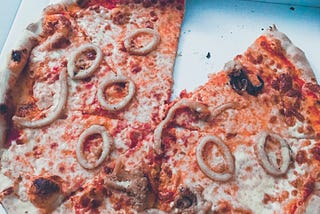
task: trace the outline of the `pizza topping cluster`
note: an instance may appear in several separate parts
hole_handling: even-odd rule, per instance
[[[280,110],[281,116],[282,114],[285,118],[286,123],[290,126],[294,125],[296,119],[300,121],[301,122],[305,121],[305,120],[304,116],[300,113],[301,107],[301,102],[303,98],[302,95],[300,87],[294,80],[292,76],[288,74],[281,74],[279,77],[272,81],[271,85],[273,89],[279,91],[281,96],[280,103],[282,107]]]

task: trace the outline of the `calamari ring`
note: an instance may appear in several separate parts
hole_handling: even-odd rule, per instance
[[[67,100],[68,89],[67,82],[67,77],[66,70],[64,69],[60,72],[59,76],[60,86],[58,103],[57,104],[52,111],[48,113],[47,117],[37,120],[30,120],[24,117],[13,116],[12,120],[18,125],[22,127],[31,128],[39,128],[50,124],[56,120],[60,115],[66,104]]]
[[[255,152],[258,158],[260,163],[267,172],[272,175],[276,176],[280,176],[286,173],[289,167],[290,161],[290,150],[289,146],[285,140],[278,135],[265,132],[262,132],[258,138],[258,142],[255,146]],[[272,160],[267,154],[265,150],[265,145],[267,141],[267,137],[270,137],[276,140],[280,143],[281,149],[281,155],[282,159],[280,167],[274,157]]]
[[[92,44],[84,44],[75,50],[71,55],[68,61],[67,67],[69,76],[73,79],[77,79],[77,80],[86,78],[91,76],[98,67],[99,66],[102,59],[102,53],[101,49],[97,46]],[[78,69],[76,65],[75,66],[75,62],[79,56],[80,55],[84,52],[86,51],[90,51],[93,50],[96,54],[95,58],[92,63],[90,67],[86,69]],[[78,71],[77,73],[75,72]]]
[[[146,55],[155,49],[157,49],[156,48],[160,42],[160,34],[156,31],[148,28],[144,28],[142,29],[138,29],[136,30],[127,37],[124,42],[124,46],[129,53],[135,55]],[[133,39],[138,36],[143,34],[148,34],[152,35],[152,41],[148,44],[143,47],[133,47],[132,42]]]
[[[233,176],[235,168],[235,164],[230,150],[225,144],[222,140],[217,137],[209,135],[201,138],[199,143],[196,149],[196,158],[199,166],[203,173],[213,180],[218,181],[226,181],[230,179]],[[223,173],[219,173],[215,172],[211,169],[209,167],[205,162],[204,160],[203,153],[205,146],[209,143],[213,143],[220,147],[222,151],[222,153],[225,159],[227,167],[227,171]]]
[[[113,111],[117,111],[122,109],[126,106],[127,106],[133,97],[135,93],[135,86],[134,82],[127,77],[123,76],[112,76],[101,81],[98,88],[98,100],[101,106],[106,110]],[[107,86],[109,86],[116,83],[129,83],[128,89],[128,93],[120,102],[113,104],[108,103],[105,98],[104,92]]]
[[[104,126],[97,125],[93,125],[87,129],[80,135],[76,148],[76,153],[77,159],[80,165],[84,168],[89,169],[93,169],[97,167],[105,160],[109,153],[111,149],[112,139],[108,133]],[[96,134],[100,134],[103,140],[103,149],[102,153],[99,158],[93,163],[89,163],[85,158],[83,152],[84,143],[89,136],[93,135]]]

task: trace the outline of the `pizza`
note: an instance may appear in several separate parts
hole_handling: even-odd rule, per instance
[[[318,213],[320,209],[319,184],[319,125],[318,115],[319,109],[318,101],[320,91],[314,75],[302,51],[293,45],[285,35],[272,26],[265,34],[261,36],[242,54],[237,55],[234,59],[226,64],[223,70],[210,76],[207,83],[190,93],[183,91],[178,99],[173,101],[165,119],[156,128],[154,137],[155,151],[163,157],[159,180],[159,208],[168,212],[187,213],[285,213]]]
[[[181,0],[104,1],[100,0],[76,1],[65,0],[45,8],[39,22],[30,24],[18,44],[11,52],[5,68],[1,70],[0,99],[0,180],[0,201],[8,213],[248,213],[318,213],[320,209],[320,134],[319,107],[320,87],[303,52],[292,43],[286,35],[272,26],[243,53],[236,56],[219,72],[211,74],[205,84],[190,92],[182,91],[179,98],[171,100],[173,81],[173,69],[186,3]]]

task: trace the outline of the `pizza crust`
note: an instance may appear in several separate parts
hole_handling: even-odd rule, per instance
[[[36,35],[30,31],[26,30],[25,30],[22,35],[21,39],[17,42],[16,47],[11,51],[16,52],[22,52],[21,54],[21,58],[20,60],[16,60],[13,58],[12,53],[8,60],[7,65],[9,70],[14,73],[15,76],[18,77],[25,66],[29,58],[30,53],[33,48],[37,43],[37,35]]]
[[[272,26],[270,26],[270,27],[266,33],[267,36],[272,37],[280,41],[281,43],[281,47],[285,49],[285,57],[290,60],[289,61],[293,62],[296,67],[301,71],[301,76],[305,81],[310,82],[316,83],[317,82],[316,77],[309,63],[305,54],[300,48],[296,47],[288,37],[283,33],[279,31],[275,25]]]
[[[6,106],[7,105],[6,101],[6,97],[8,93],[14,86],[21,73],[28,61],[30,53],[33,48],[37,43],[37,36],[33,33],[25,29],[20,39],[17,43],[8,57],[6,66],[0,69],[0,105]],[[3,148],[4,143],[6,134],[7,127],[7,123],[5,117],[5,113],[2,114],[4,115],[0,115],[0,149]]]
[[[13,88],[15,84],[26,64],[29,58],[30,53],[33,48],[37,43],[37,36],[33,33],[27,30],[25,30],[22,35],[20,41],[19,39],[17,43],[8,57],[7,62],[4,69],[3,67],[0,72],[1,76],[0,85],[0,104],[5,104],[5,97],[9,90]]]

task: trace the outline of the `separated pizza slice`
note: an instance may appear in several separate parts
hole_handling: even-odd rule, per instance
[[[75,21],[87,39],[101,51],[102,56],[100,64],[92,77],[81,78],[81,50],[84,55],[85,50],[77,49],[68,60],[68,71],[74,70],[71,76],[74,80],[72,94],[73,98],[70,102],[70,108],[83,111],[89,114],[112,114],[120,119],[150,124],[154,127],[163,116],[171,95],[171,90],[173,83],[172,73],[184,11],[184,1],[144,1],[140,3],[129,2],[112,5],[107,5],[101,1],[90,1],[82,10],[72,12]]]
[[[193,92],[181,92],[181,98],[173,102],[164,119],[157,127],[154,134],[155,151],[162,159],[159,190],[159,209],[176,212],[237,212],[241,213],[264,212],[271,209],[280,212],[299,210],[303,211],[317,209],[319,177],[319,163],[317,150],[319,142],[319,122],[315,116],[319,108],[317,101],[319,95],[317,90],[318,86],[311,69],[302,51],[298,49],[281,33],[273,26],[266,34],[258,38],[252,46],[243,54],[239,55],[232,61],[227,63],[223,71],[210,75],[208,82]]]
[[[26,49],[13,50],[9,63],[20,66],[15,74],[10,67],[6,73],[9,77],[1,94],[1,122],[7,120],[7,127],[1,127],[1,141],[7,132],[7,139],[2,143],[1,176],[6,182],[0,184],[1,195],[0,200],[9,211],[34,212],[50,212],[56,210],[66,200],[78,192],[98,176],[106,174],[111,169],[110,164],[121,158],[124,169],[112,175],[115,181],[124,174],[142,179],[149,189],[149,178],[159,173],[160,164],[153,152],[152,143],[153,132],[165,109],[170,96],[172,83],[172,71],[184,9],[183,1],[135,3],[81,1],[76,4],[68,2],[56,5],[52,5],[45,9],[41,21],[28,27],[28,31],[32,34],[32,45]],[[150,206],[144,206],[140,195],[128,195],[130,199],[137,200],[138,205],[130,204],[116,209],[120,210],[142,210]],[[98,208],[102,211],[117,205],[116,197],[104,205],[84,209],[88,211]],[[135,171],[138,167],[146,167],[140,174]],[[116,189],[123,195],[132,194],[127,191]],[[74,201],[74,208],[81,210],[85,207],[76,208],[78,201]],[[29,40],[24,40],[22,45],[28,45]],[[174,24],[166,26],[167,20]],[[95,33],[89,31],[93,29],[100,31]],[[135,61],[134,65],[124,64]],[[150,26],[154,23],[155,29]]]

